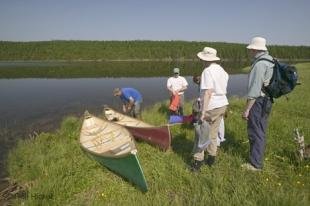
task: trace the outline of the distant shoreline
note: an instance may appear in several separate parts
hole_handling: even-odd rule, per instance
[[[186,59],[182,58],[176,59],[168,58],[164,58],[162,59],[77,59],[69,60],[61,59],[41,60],[0,60],[0,64],[3,63],[60,63],[89,62],[140,62],[174,62],[178,61],[183,62],[181,61],[188,62],[197,62],[200,60],[196,59]],[[283,61],[306,62],[310,62],[310,59],[286,59],[278,58],[278,60]],[[219,61],[224,62],[231,62],[238,61],[236,62],[243,61],[241,62],[248,61],[248,59],[247,59],[222,59]]]

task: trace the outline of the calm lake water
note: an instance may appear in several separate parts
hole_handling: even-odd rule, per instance
[[[56,119],[58,120],[69,114],[76,114],[81,115],[86,109],[93,113],[97,114],[102,110],[102,105],[106,104],[119,109],[120,103],[118,98],[112,96],[112,90],[116,87],[132,87],[137,89],[142,93],[144,101],[144,106],[148,106],[160,101],[168,100],[168,93],[166,89],[166,84],[167,78],[159,77],[151,78],[89,78],[67,79],[0,79],[0,122],[1,128],[13,128],[17,131],[19,126],[31,125],[36,132],[42,129],[54,128],[57,123]],[[228,96],[234,95],[243,96],[246,90],[247,75],[241,74],[237,75],[230,75],[228,87]],[[191,100],[197,96],[197,86],[192,83],[192,77],[186,77],[189,83],[189,87],[185,96],[187,100]],[[32,124],[37,121],[37,124]]]
[[[35,132],[47,131],[51,131],[58,128],[61,121],[65,116],[71,115],[75,115],[79,117],[87,110],[94,114],[99,114],[102,110],[102,105],[106,104],[120,110],[120,100],[112,95],[113,88],[118,87],[132,87],[137,89],[142,93],[144,101],[144,107],[150,106],[157,102],[163,101],[168,99],[168,93],[166,87],[167,78],[159,77],[153,77],[151,78],[87,78],[65,79],[48,79],[38,78],[16,79],[0,79],[0,152],[1,156],[0,161],[0,171],[3,167],[3,162],[8,150],[14,146],[18,139],[27,137]],[[246,94],[247,75],[243,74],[230,75],[228,90],[228,96],[236,95],[241,96]],[[198,93],[197,85],[192,82],[192,77],[187,76],[186,78],[189,83],[189,87],[185,95],[186,100],[190,100],[196,97]]]

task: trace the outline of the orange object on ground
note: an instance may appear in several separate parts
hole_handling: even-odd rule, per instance
[[[180,97],[177,93],[177,95],[172,95],[170,101],[169,109],[172,111],[174,111],[174,112],[178,110],[180,102]]]

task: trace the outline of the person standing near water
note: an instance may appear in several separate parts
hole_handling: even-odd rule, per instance
[[[204,124],[208,124],[209,130],[210,144],[205,145],[205,147],[197,147],[197,149],[194,153],[194,161],[190,169],[194,172],[199,171],[204,162],[209,166],[211,166],[214,164],[217,153],[217,140],[219,128],[220,123],[225,113],[228,104],[228,100],[226,96],[228,79],[229,77],[225,70],[218,64],[216,62],[220,60],[215,49],[209,47],[205,47],[202,51],[197,54],[198,58],[204,62],[204,69],[201,75],[200,91],[201,91],[200,97],[201,101],[201,116],[200,121]],[[205,149],[208,154],[208,158],[204,160],[204,155]]]
[[[267,59],[272,61],[273,57],[269,55],[266,45],[266,39],[259,37],[254,37],[251,42],[247,47],[249,55],[252,59],[252,63],[251,70],[249,76],[248,88],[247,101],[242,117],[244,119],[247,121],[247,129],[250,146],[249,163],[242,164],[242,167],[252,171],[260,171],[263,166],[263,159],[265,148],[265,143],[267,126],[267,122],[272,105],[271,99],[262,91],[264,86],[268,86],[271,78],[273,74],[273,68],[274,64],[268,61],[259,59]]]
[[[169,110],[170,108],[170,113],[173,114],[183,115],[184,95],[185,90],[187,89],[188,83],[184,77],[182,76],[180,76],[180,69],[178,68],[174,68],[173,71],[173,76],[167,79],[167,88],[171,95],[170,100],[170,105]],[[177,102],[176,105],[172,105],[175,103],[173,102]],[[173,100],[177,99],[177,101],[175,101]]]
[[[133,88],[115,88],[113,91],[113,95],[116,96],[120,97],[121,100],[123,104],[122,107],[124,113],[129,113],[130,116],[141,119],[141,108],[142,100],[143,102],[142,96],[139,91]]]
[[[199,97],[194,100],[192,111],[193,109],[193,117],[194,121],[193,121],[195,129],[195,142],[193,151],[195,151],[195,149],[198,145],[198,140],[202,138],[198,138],[204,133],[207,134],[207,133],[203,128],[205,127],[200,128],[200,126],[202,125],[198,124],[200,118],[201,110],[201,102],[200,97]],[[219,147],[221,143],[225,141],[225,132],[224,117],[223,117],[220,122],[220,123],[217,140],[217,146]],[[200,93],[200,84],[201,76],[200,76],[196,75],[198,76],[193,76],[193,82],[198,85],[198,89]],[[206,137],[206,143],[200,142],[201,145],[210,143],[210,141],[209,137]]]

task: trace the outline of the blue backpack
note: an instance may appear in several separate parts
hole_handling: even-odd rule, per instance
[[[272,77],[268,86],[262,88],[264,89],[262,89],[273,101],[273,98],[278,98],[291,92],[295,87],[297,85],[298,77],[297,71],[295,66],[290,65],[283,63],[281,63],[276,59],[271,60],[263,58],[259,59],[256,63],[259,61],[264,60],[270,62],[274,64]]]

